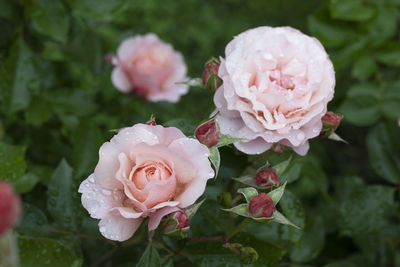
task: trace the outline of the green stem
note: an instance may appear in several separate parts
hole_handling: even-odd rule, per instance
[[[249,218],[244,219],[235,229],[234,229],[227,234],[227,240],[229,240],[231,238],[247,226],[251,221],[251,219]]]

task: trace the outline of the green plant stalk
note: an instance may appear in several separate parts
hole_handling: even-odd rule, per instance
[[[227,234],[226,239],[229,240],[231,238],[247,226],[251,221],[251,219],[249,218],[245,218],[239,225]]]

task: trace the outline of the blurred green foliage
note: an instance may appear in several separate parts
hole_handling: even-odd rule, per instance
[[[260,258],[253,266],[350,266],[400,266],[399,192],[400,176],[400,74],[399,0],[253,0],[249,1],[231,0],[145,0],[0,0],[0,179],[12,182],[18,191],[23,194],[24,216],[16,230],[22,266],[133,266],[186,266],[191,263],[196,266],[242,266],[240,259],[219,244],[210,242],[195,243],[164,237],[148,247],[136,239],[147,235],[145,227],[140,228],[133,239],[121,244],[111,243],[100,236],[96,222],[81,207],[77,187],[93,170],[98,158],[98,147],[113,135],[111,130],[147,121],[153,113],[159,123],[177,126],[192,135],[195,126],[213,111],[212,93],[200,88],[193,88],[178,104],[146,102],[136,96],[120,94],[110,83],[111,67],[102,59],[106,53],[114,52],[123,39],[132,35],[154,32],[184,54],[191,77],[200,77],[205,60],[212,56],[223,56],[225,45],[238,33],[257,26],[292,26],[318,38],[326,48],[335,66],[337,82],[335,97],[329,108],[345,116],[338,133],[351,144],[347,145],[321,140],[312,141],[310,152],[306,157],[296,156],[281,179],[290,182],[279,206],[288,218],[304,227],[304,232],[282,225],[252,223],[233,240],[256,249]],[[254,158],[245,156],[231,148],[222,148],[221,153],[221,166],[218,179],[210,182],[206,192],[207,200],[192,221],[190,236],[216,235],[232,229],[239,219],[221,210],[216,197],[227,189],[234,193],[238,185],[232,183],[231,178],[238,177]],[[284,154],[268,158],[272,162],[280,162],[288,156]]]

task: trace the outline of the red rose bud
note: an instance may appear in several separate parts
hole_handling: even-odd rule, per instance
[[[273,201],[268,195],[264,193],[260,193],[250,199],[249,208],[249,210],[250,214],[257,218],[263,217],[268,218],[272,216],[275,211],[275,205]]]
[[[162,227],[164,231],[165,234],[173,233],[180,229],[186,228],[190,225],[190,221],[187,214],[183,211],[177,211],[164,218],[162,222]]]
[[[213,119],[202,124],[196,129],[195,134],[196,138],[203,144],[209,147],[215,146],[219,141],[221,136],[215,120]]]
[[[218,76],[219,65],[212,61],[208,63],[207,63],[205,68],[202,74],[202,80],[207,89],[216,90],[222,83],[222,81]]]
[[[7,230],[15,225],[20,215],[21,211],[21,205],[19,196],[15,193],[11,185],[8,183],[0,181],[0,235],[6,232]]]
[[[280,183],[280,181],[274,169],[265,169],[267,170],[263,170],[257,173],[256,178],[256,185],[260,187],[267,188],[279,185]]]
[[[341,120],[343,117],[341,114],[330,112],[329,111],[321,118],[323,125],[320,135],[321,136],[327,137],[335,131],[339,125]]]
[[[190,221],[186,213],[182,211],[179,211],[174,214],[173,219],[175,219],[178,223],[179,224],[175,227],[178,229],[185,228],[189,226],[190,225]]]
[[[146,123],[146,125],[155,126],[157,125],[155,119],[153,119],[149,121]]]
[[[330,112],[329,111],[322,117],[322,121],[324,124],[328,124],[331,125],[335,127],[335,129],[339,126],[340,122],[343,117],[341,114]]]

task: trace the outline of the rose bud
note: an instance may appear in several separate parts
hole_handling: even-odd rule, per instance
[[[188,216],[183,210],[181,211],[177,211],[169,215],[162,220],[161,228],[163,229],[164,234],[181,238],[187,238],[188,236],[190,221]]]
[[[267,188],[279,185],[281,183],[280,182],[275,170],[273,169],[266,169],[257,173],[256,178],[256,185],[260,187]]]
[[[257,218],[263,217],[267,218],[272,217],[272,216],[275,211],[275,205],[273,201],[268,195],[264,193],[260,193],[250,199],[249,208],[249,210],[250,214]]]
[[[157,125],[155,119],[152,119],[146,123],[146,125],[155,126]]]
[[[20,215],[21,211],[21,205],[19,196],[15,193],[11,185],[8,183],[0,181],[0,235],[6,232],[7,230],[15,225]]]
[[[222,85],[222,80],[218,76],[219,65],[212,61],[208,63],[207,63],[204,70],[202,74],[202,78],[204,86],[208,89],[211,90],[215,90]]]
[[[204,123],[197,127],[195,134],[196,138],[203,144],[209,147],[215,146],[219,141],[221,136],[217,125],[214,119]]]
[[[321,136],[327,137],[335,131],[339,125],[341,120],[343,117],[341,114],[330,112],[329,111],[321,118],[323,125],[320,135]]]

